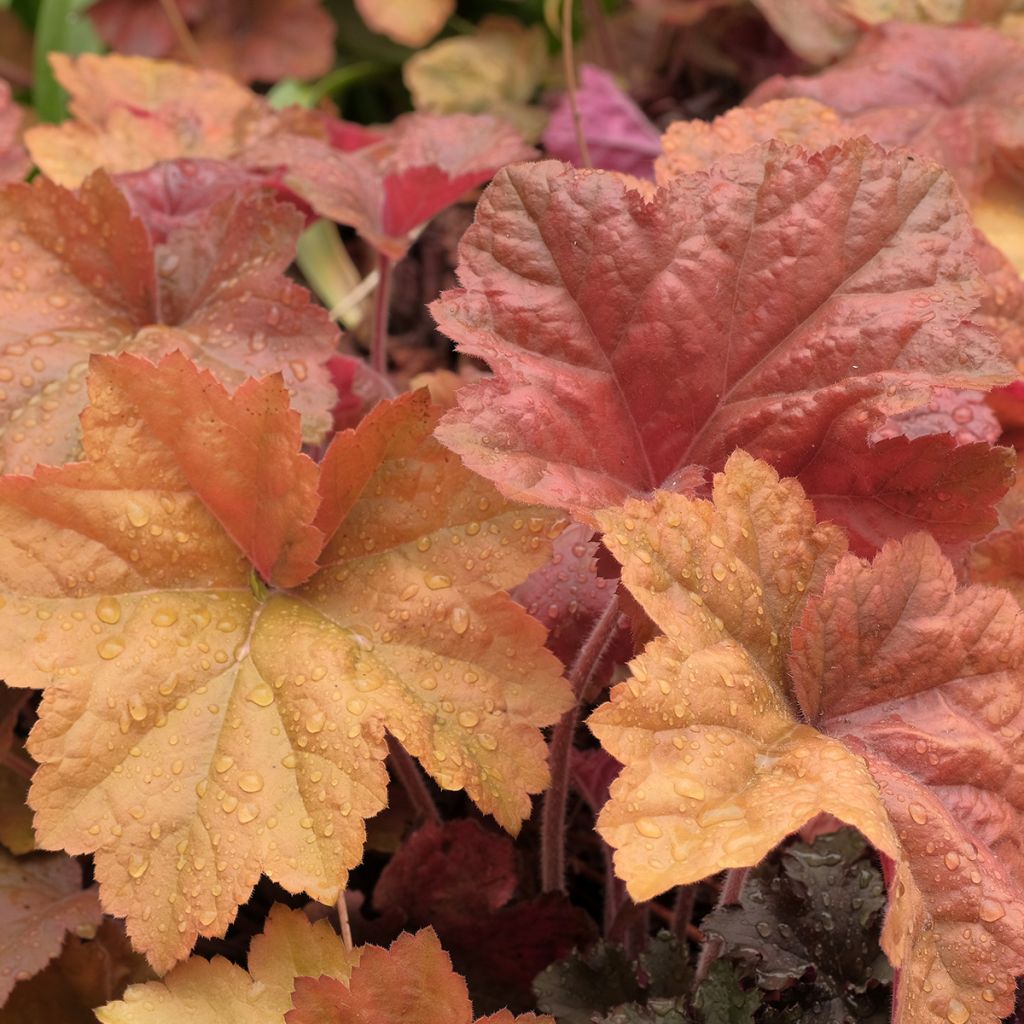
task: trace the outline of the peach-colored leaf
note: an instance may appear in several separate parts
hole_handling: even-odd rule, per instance
[[[606,750],[625,764],[599,820],[599,828],[616,850],[616,867],[637,899],[724,868],[754,864],[776,843],[823,810],[857,827],[896,864],[883,945],[899,972],[894,1021],[916,1024],[969,1019],[993,1024],[1012,1005],[1013,977],[1024,969],[1024,901],[1019,814],[1009,766],[1020,761],[1020,708],[1024,700],[1024,615],[1007,594],[978,586],[959,593],[953,569],[926,535],[887,544],[871,565],[843,553],[844,539],[833,527],[816,523],[812,507],[795,481],[779,480],[766,466],[737,453],[715,481],[713,503],[663,493],[599,514],[609,547],[623,563],[623,581],[664,631],[632,665],[632,675],[590,719]]]
[[[0,849],[0,961],[4,968],[0,973],[0,1007],[5,1002],[16,982],[33,975],[59,954],[67,932],[79,929],[92,929],[99,925],[103,915],[94,888],[82,889],[81,869],[77,862],[62,854],[43,854],[17,858]]]
[[[126,919],[133,941],[160,970],[186,955],[197,935],[221,934],[263,871],[290,890],[332,903],[362,853],[365,820],[386,804],[385,729],[422,761],[443,787],[464,789],[507,828],[516,828],[547,781],[546,750],[539,728],[556,720],[571,700],[557,661],[543,646],[543,629],[504,593],[545,560],[561,524],[556,514],[512,506],[430,437],[435,420],[423,394],[380,406],[356,431],[337,436],[322,466],[324,549],[313,577],[292,590],[260,586],[240,545],[247,544],[273,582],[298,584],[309,567],[312,464],[299,454],[294,418],[285,412],[280,377],[251,382],[230,397],[210,376],[187,368],[181,356],[167,357],[159,366],[125,355],[95,358],[83,428],[86,462],[0,479],[0,625],[9,641],[0,655],[0,673],[10,684],[47,690],[28,747],[39,764],[30,794],[40,843],[93,854],[104,905]],[[252,522],[241,522],[247,491]]]
[[[431,928],[413,934],[403,933],[388,950],[373,946],[363,947],[361,957],[347,982],[330,978],[300,978],[295,986],[294,1007],[285,1017],[287,1024],[345,1024],[356,1021],[378,1024],[472,1024],[473,1012],[465,982],[453,971],[451,961]],[[477,1024],[554,1024],[553,1018],[529,1014],[517,1017],[505,1012],[477,1020]]]
[[[330,70],[333,61],[336,24],[318,0],[176,0],[204,67],[222,71],[242,81],[272,82],[284,77],[316,78]],[[87,11],[101,38],[117,52],[148,57],[188,60],[194,55],[183,53],[160,0],[98,0]]]
[[[981,298],[972,227],[952,180],[935,166],[886,153],[859,138],[817,154],[778,144],[722,159],[705,174],[683,175],[646,202],[605,172],[575,172],[553,163],[517,166],[501,171],[478,205],[476,222],[461,244],[460,288],[446,293],[431,307],[436,319],[464,353],[487,360],[495,376],[459,389],[458,408],[446,414],[437,436],[510,495],[583,511],[597,509],[662,485],[691,463],[718,468],[738,445],[795,475],[814,459],[823,441],[835,431],[854,432],[928,400],[934,386],[986,387],[1012,378],[991,337],[967,320]]]
[[[130,987],[121,1001],[108,1003],[95,1012],[102,1024],[178,1024],[184,1018],[191,1024],[281,1024],[292,1003],[292,992],[296,979],[303,976],[347,978],[360,957],[360,950],[348,951],[326,920],[312,923],[301,913],[278,904],[272,908],[263,933],[253,940],[248,954],[248,972],[218,956],[210,961],[197,956],[178,966],[160,981]]]
[[[222,198],[155,244],[141,222],[133,216],[127,199],[104,172],[96,172],[77,195],[43,179],[29,185],[11,185],[0,192],[0,462],[7,471],[29,471],[37,462],[62,463],[78,451],[78,416],[86,398],[82,378],[91,352],[131,351],[154,358],[180,348],[232,388],[258,373],[281,370],[304,418],[304,435],[315,442],[328,428],[334,396],[325,365],[339,334],[323,309],[311,303],[307,291],[285,277],[304,218],[267,194],[250,192]]]
[[[22,116],[20,107],[13,100],[9,84],[0,78],[0,184],[23,179],[28,172],[31,165],[20,138]]]
[[[36,125],[26,133],[25,142],[34,161],[48,177],[60,184],[74,188],[99,167],[114,173],[142,170],[160,161],[185,157],[231,159],[258,140],[282,131],[323,135],[316,114],[292,109],[277,113],[263,99],[222,72],[198,69],[174,62],[116,55],[102,56],[87,54],[76,57],[55,53],[49,56],[57,79],[70,95],[70,119],[58,125]]]
[[[953,27],[892,23],[880,26],[864,36],[854,52],[834,66],[813,77],[775,77],[760,85],[745,102],[752,106],[787,97],[808,97],[834,108],[854,129],[887,146],[905,146],[946,166],[970,200],[976,200],[1002,162],[1015,163],[1024,144],[1024,110],[1018,99],[1024,87],[1024,46],[986,27]]]
[[[772,101],[754,109],[742,107],[733,108],[710,122],[698,120],[681,120],[673,122],[661,137],[662,154],[655,162],[657,183],[664,185],[679,175],[705,169],[725,155],[741,153],[750,148],[774,139],[789,145],[798,145],[810,151],[819,151],[859,134],[856,129],[842,121],[837,112],[809,98]]]
[[[416,113],[397,118],[387,139],[354,152],[343,152],[313,137],[269,137],[246,152],[245,161],[250,166],[264,169],[283,168],[283,183],[322,216],[353,227],[382,253],[399,260],[411,244],[410,232],[459,199],[468,190],[487,181],[505,164],[530,158],[535,152],[506,120],[486,115],[453,114],[448,116]]]
[[[415,49],[423,46],[434,38],[441,30],[447,20],[455,11],[455,0],[356,0],[356,8],[369,28],[401,44]]]

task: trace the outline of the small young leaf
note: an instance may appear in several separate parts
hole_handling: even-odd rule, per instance
[[[761,1006],[762,998],[757,988],[745,992],[740,986],[739,975],[727,962],[719,960],[712,965],[707,978],[696,991],[695,1004],[701,1016],[703,1024],[753,1024],[756,1013]]]

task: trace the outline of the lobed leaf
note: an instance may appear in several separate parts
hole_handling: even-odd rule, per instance
[[[180,348],[233,387],[262,372],[281,370],[304,417],[306,439],[319,440],[329,424],[334,397],[325,364],[339,333],[322,308],[311,304],[308,292],[285,277],[302,224],[302,215],[262,193],[229,194],[174,227],[163,241],[156,243],[133,213],[126,196],[103,171],[97,173],[75,194],[41,178],[31,185],[12,185],[0,191],[0,271],[5,282],[0,295],[0,464],[8,471],[28,472],[38,463],[62,463],[79,452],[78,418],[86,399],[83,381],[90,353],[132,352],[156,358]]]
[[[82,889],[81,867],[70,857],[54,854],[16,858],[0,848],[0,956],[5,969],[0,972],[0,1007],[7,1000],[16,982],[26,979],[44,968],[48,962],[59,954],[67,932],[94,930],[103,918],[95,888]]]
[[[894,1021],[996,1021],[1012,1005],[1012,978],[1024,966],[1022,868],[1019,816],[1011,766],[1020,760],[1018,722],[1024,702],[1024,616],[1007,593],[978,586],[958,591],[953,569],[926,535],[887,544],[871,565],[842,552],[844,544],[835,528],[816,524],[811,507],[794,481],[778,481],[767,468],[737,453],[716,480],[713,504],[663,493],[599,514],[609,547],[623,563],[623,581],[667,635],[651,642],[590,724],[608,751],[626,765],[599,820],[599,830],[616,849],[616,867],[637,899],[725,868],[755,864],[776,843],[823,810],[854,826],[896,864],[882,946],[900,972]]]
[[[102,1024],[177,1024],[184,1016],[192,1024],[281,1024],[292,1005],[292,992],[296,979],[303,976],[348,978],[359,961],[361,950],[348,951],[326,920],[311,923],[302,913],[277,904],[272,908],[263,933],[253,940],[248,957],[248,971],[218,956],[209,961],[197,956],[175,968],[160,981],[130,987],[121,1001],[108,1003],[95,1012]]]
[[[451,962],[431,928],[412,934],[402,934],[388,950],[366,946],[347,983],[330,978],[300,978],[296,985],[293,1009],[286,1014],[286,1024],[344,1024],[348,1021],[364,1020],[382,1024],[472,1024],[472,1007],[464,981],[453,972]],[[530,1014],[513,1017],[508,1010],[477,1020],[475,1024],[554,1024],[553,1019]]]
[[[244,82],[273,81],[289,76],[308,79],[328,73],[333,63],[336,23],[318,0],[187,0],[177,3],[204,67],[224,72]],[[182,52],[176,35],[159,0],[100,0],[91,4],[87,11],[102,40],[113,49],[126,54],[190,61],[194,54]]]
[[[70,95],[70,119],[58,125],[35,125],[24,136],[31,158],[48,178],[65,187],[76,187],[100,167],[113,174],[143,170],[163,160],[186,158],[233,159],[259,140],[280,132],[320,135],[326,130],[313,112],[292,110],[276,113],[263,99],[222,72],[196,69],[180,63],[128,56],[83,54],[77,58],[55,52],[49,56],[56,78]]]
[[[808,97],[832,107],[855,129],[888,146],[905,146],[945,166],[971,201],[978,198],[1002,161],[1013,161],[1024,141],[1024,113],[1017,99],[1024,85],[1024,47],[992,29],[891,23],[880,26],[865,36],[851,55],[814,77],[773,77],[754,90],[746,102],[753,105],[787,97]]]
[[[461,788],[511,830],[530,812],[529,795],[547,784],[546,749],[538,727],[554,721],[571,700],[556,659],[543,648],[543,630],[503,593],[544,560],[561,525],[552,514],[512,506],[430,438],[435,419],[423,394],[379,406],[357,431],[338,435],[321,466],[317,520],[314,466],[298,452],[297,425],[278,377],[248,383],[230,398],[212,378],[175,354],[156,366],[130,356],[95,358],[84,425],[86,462],[0,480],[0,625],[9,641],[0,657],[0,673],[10,684],[47,690],[28,746],[39,764],[30,794],[41,844],[93,853],[104,905],[126,918],[133,941],[159,969],[186,955],[197,934],[221,934],[263,870],[288,889],[332,902],[362,854],[365,820],[386,804],[385,729],[446,788]],[[265,574],[270,590],[254,581],[253,567]],[[310,556],[323,547],[313,576]]]
[[[535,155],[512,126],[496,116],[459,114],[444,116],[416,112],[396,119],[386,140],[346,153],[317,138],[269,137],[245,152],[245,163],[254,168],[283,171],[283,184],[324,217],[353,227],[380,252],[394,260],[403,258],[412,242],[409,233],[458,200],[466,191],[489,180],[502,165]]]
[[[680,177],[645,202],[606,173],[570,171],[553,163],[506,168],[486,192],[461,248],[460,289],[446,293],[431,308],[441,328],[458,342],[461,352],[487,360],[495,377],[458,390],[458,407],[442,420],[437,436],[508,494],[586,513],[662,485],[693,463],[718,468],[737,445],[795,476],[813,464],[826,440],[843,437],[847,446],[865,446],[879,419],[921,404],[936,386],[983,388],[1009,378],[991,339],[968,320],[979,301],[972,227],[951,180],[935,167],[885,154],[864,139],[814,154],[776,144],[719,162],[705,174]]]

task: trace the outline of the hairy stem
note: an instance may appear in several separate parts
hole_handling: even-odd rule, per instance
[[[351,951],[353,947],[353,942],[350,921],[346,899],[346,892],[344,889],[339,896],[336,903],[336,907],[339,918],[339,922],[342,940],[346,950]]]
[[[727,871],[716,905],[716,909],[738,903],[750,868],[735,868]],[[722,940],[715,936],[707,936],[702,947],[695,974],[695,984],[698,985],[706,978],[711,966],[721,953],[723,946]]]
[[[159,0],[160,5],[183,52],[191,63],[197,66],[202,66],[204,62],[202,55],[175,0]]]
[[[373,330],[370,364],[372,369],[384,377],[387,373],[387,346],[393,262],[387,255],[378,254],[378,269],[379,279],[375,296]]]
[[[619,617],[618,597],[613,595],[577,655],[569,674],[569,681],[576,699],[573,705],[555,726],[549,748],[549,757],[552,781],[544,795],[541,822],[541,883],[543,892],[566,891],[565,872],[565,818],[570,780],[572,752],[584,694],[616,631]]]
[[[583,128],[577,97],[577,85],[575,65],[573,30],[573,0],[563,0],[562,15],[562,42],[563,64],[567,96],[582,165],[588,169],[593,168]]]
[[[692,884],[678,887],[672,911],[670,928],[673,934],[685,942],[692,926],[692,919],[696,893],[696,886]]]
[[[442,818],[423,776],[414,760],[400,744],[389,736],[388,740],[391,769],[405,791],[418,816],[422,821],[441,825]]]

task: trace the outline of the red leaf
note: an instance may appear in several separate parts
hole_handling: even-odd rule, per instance
[[[591,539],[594,531],[585,525],[574,523],[554,542],[552,559],[549,564],[536,571],[512,593],[513,597],[548,629],[547,647],[565,664],[569,665],[615,592],[615,579],[602,576],[598,570],[598,544]],[[616,651],[620,661],[628,660],[633,650]]]
[[[205,66],[229,73],[241,80],[271,82],[284,77],[315,78],[327,72],[333,63],[336,25],[318,0],[175,0]],[[87,11],[102,39],[113,49],[123,53],[151,57],[168,57],[188,61],[192,55],[182,51],[160,0],[98,0]]]
[[[816,154],[774,145],[722,160],[705,174],[682,176],[646,203],[606,173],[570,171],[552,163],[507,168],[487,191],[461,247],[460,289],[446,293],[431,309],[462,352],[487,360],[495,377],[460,389],[458,406],[438,427],[441,439],[507,493],[577,510],[593,510],[653,489],[691,463],[718,468],[739,445],[790,474],[808,464],[841,417],[892,415],[920,404],[938,386],[985,388],[1010,378],[993,338],[966,320],[979,301],[973,228],[952,181],[937,167],[887,154],[863,139]]]
[[[20,141],[20,132],[22,117],[21,109],[13,100],[10,87],[6,81],[0,78],[0,184],[23,179],[28,172],[31,165],[27,155]]]
[[[406,920],[417,926],[430,922],[441,932],[503,907],[512,898],[518,883],[514,847],[507,836],[488,831],[472,820],[455,820],[440,825],[429,824],[422,827],[399,848],[382,872],[373,893],[374,907],[379,910],[402,910]]]
[[[9,470],[30,470],[37,462],[62,463],[77,453],[78,415],[86,399],[81,380],[90,352],[130,351],[155,359],[179,348],[213,371],[222,383],[234,387],[261,373],[281,371],[295,395],[307,439],[315,442],[326,430],[334,397],[324,364],[339,334],[321,307],[312,305],[307,291],[286,278],[303,217],[266,193],[236,193],[177,223],[164,242],[155,243],[107,174],[98,171],[76,195],[43,179],[0,190],[0,270],[6,285],[0,295],[5,313],[0,319],[0,381],[18,383],[0,390],[0,458]]]
[[[644,178],[654,178],[654,159],[662,153],[658,130],[628,95],[620,88],[611,74],[592,65],[582,65],[577,101],[582,127],[592,162],[595,167],[618,171]],[[571,108],[567,97],[563,95],[554,111],[543,136],[543,145],[550,155],[580,166],[581,160]]]
[[[487,116],[457,115],[443,116],[419,113],[398,118],[385,141],[351,152],[340,152],[325,142],[311,138],[268,138],[248,151],[245,158],[247,165],[264,169],[285,168],[284,183],[322,216],[353,227],[381,252],[394,259],[402,258],[411,243],[408,233],[459,199],[469,189],[485,182],[503,165],[535,155],[513,128],[502,120]]]
[[[893,436],[870,443],[862,435],[842,439],[833,435],[826,442],[819,455],[801,471],[799,478],[821,517],[840,523],[847,530],[852,550],[869,555],[888,538],[896,538],[926,528],[940,543],[950,545],[987,534],[996,524],[995,506],[1013,479],[1013,452],[983,443],[960,444],[946,432],[915,437]]]
[[[992,29],[891,23],[882,25],[865,35],[851,55],[814,77],[771,78],[748,97],[748,106],[786,97],[810,97],[835,109],[858,129],[886,146],[906,146],[945,165],[971,200],[976,198],[1001,162],[1014,160],[1024,141],[1024,112],[1018,99],[1024,89],[1024,47]]]

